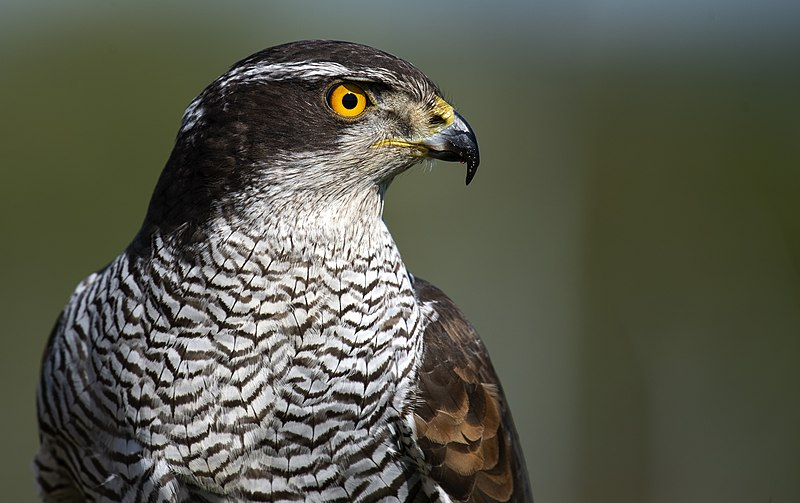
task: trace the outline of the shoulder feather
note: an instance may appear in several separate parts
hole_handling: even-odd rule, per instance
[[[482,341],[456,305],[440,290],[426,281],[415,277],[414,288],[419,302],[429,305],[437,314],[425,329],[423,359],[418,375],[419,394],[414,413],[419,446],[431,468],[430,475],[455,502],[531,502],[532,498],[524,460],[512,417],[501,386]]]

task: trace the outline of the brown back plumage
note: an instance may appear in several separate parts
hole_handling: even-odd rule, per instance
[[[424,357],[419,373],[419,401],[415,409],[415,419],[419,444],[431,468],[431,475],[453,499],[463,502],[531,502],[532,496],[524,460],[512,417],[501,386],[482,341],[456,305],[440,289],[417,277],[414,284],[415,292],[420,303],[432,304],[439,318],[427,325],[424,335]]]

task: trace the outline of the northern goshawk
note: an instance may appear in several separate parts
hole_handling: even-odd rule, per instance
[[[506,400],[482,342],[456,306],[439,289],[409,273],[382,218],[383,198],[392,179],[426,157],[466,162],[468,184],[479,165],[478,147],[472,130],[423,73],[407,62],[367,46],[333,41],[302,41],[270,48],[244,59],[211,84],[187,108],[171,155],[157,184],[142,227],[126,250],[108,265],[79,284],[57,322],[45,351],[37,400],[41,446],[34,463],[39,491],[45,501],[205,502],[531,501],[525,465]]]

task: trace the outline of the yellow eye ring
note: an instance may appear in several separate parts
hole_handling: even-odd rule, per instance
[[[342,116],[348,118],[352,118],[358,116],[365,110],[368,103],[368,97],[362,88],[357,85],[350,83],[340,83],[333,86],[328,93],[327,98],[328,104],[333,111]]]

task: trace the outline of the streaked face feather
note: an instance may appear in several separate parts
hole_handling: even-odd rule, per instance
[[[440,129],[450,108],[439,96],[439,90],[421,71],[404,61],[370,47],[338,42],[289,44],[268,49],[239,62],[210,85],[190,104],[184,115],[174,151],[151,202],[150,219],[165,227],[164,219],[207,221],[216,214],[240,213],[242,218],[262,215],[266,210],[255,207],[283,200],[312,201],[320,207],[326,203],[364,205],[367,198],[380,209],[380,198],[393,177],[421,161],[426,152],[413,144]],[[369,96],[370,104],[356,119],[341,118],[326,103],[327,90],[337,82],[357,82]],[[195,215],[176,215],[182,210],[192,209]],[[192,199],[185,204],[175,204],[175,199]],[[159,215],[168,204],[173,212]],[[366,210],[374,218],[376,211]]]

